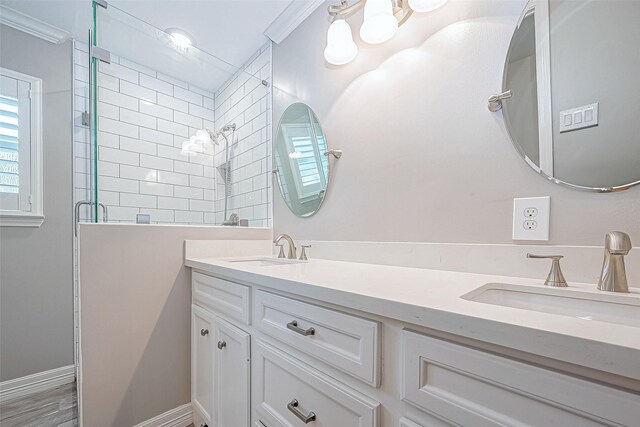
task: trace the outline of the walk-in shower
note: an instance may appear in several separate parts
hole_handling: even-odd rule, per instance
[[[155,224],[181,224],[270,226],[270,191],[271,87],[270,45],[265,45],[241,66],[235,66],[194,46],[177,45],[171,35],[111,4],[106,8],[95,2],[93,36],[88,46],[80,42],[75,43],[75,74],[75,202],[81,201],[78,221],[102,221],[98,205],[108,208],[110,222],[140,222],[140,218]],[[200,140],[207,140],[206,148],[193,145]]]

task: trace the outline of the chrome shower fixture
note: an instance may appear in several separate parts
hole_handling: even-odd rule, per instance
[[[228,124],[223,126],[221,129],[214,133],[209,130],[207,130],[210,136],[212,141],[216,144],[219,144],[218,139],[219,136],[224,136],[224,132],[235,131],[236,129],[236,124],[234,123],[230,123]]]

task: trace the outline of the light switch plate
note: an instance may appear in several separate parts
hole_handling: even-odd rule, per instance
[[[598,102],[580,107],[562,111],[559,114],[560,133],[562,133],[589,127],[598,126],[599,116],[598,110],[599,106]]]
[[[515,198],[513,206],[513,240],[542,241],[549,241],[550,196],[545,197],[521,198]]]

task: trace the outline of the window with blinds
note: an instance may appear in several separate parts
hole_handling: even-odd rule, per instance
[[[12,70],[0,67],[0,226],[41,226],[43,219],[43,197],[42,190],[43,184],[41,111],[42,83],[40,79]]]
[[[18,99],[6,96],[0,94],[0,192],[5,193],[19,193],[20,175],[19,177],[20,167],[19,162],[20,158],[19,153],[19,110]]]

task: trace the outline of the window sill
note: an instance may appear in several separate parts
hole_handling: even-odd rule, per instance
[[[44,220],[44,216],[42,215],[12,214],[0,213],[0,227],[39,227],[43,224]]]

